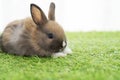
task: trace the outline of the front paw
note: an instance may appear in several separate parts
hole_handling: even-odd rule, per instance
[[[63,52],[60,52],[52,54],[52,57],[54,58],[63,57],[64,57],[68,54],[64,54]]]
[[[64,54],[72,54],[72,50],[67,46],[63,51]]]

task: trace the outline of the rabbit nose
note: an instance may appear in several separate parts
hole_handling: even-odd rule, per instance
[[[64,48],[66,46],[66,42],[64,41],[63,40],[62,47]]]
[[[67,45],[65,41],[63,41],[62,44],[62,46],[59,50],[60,52],[63,51],[63,50],[66,46]]]

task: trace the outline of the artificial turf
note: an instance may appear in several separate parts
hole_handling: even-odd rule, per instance
[[[5,52],[0,51],[0,80],[120,80],[120,32],[68,32],[66,33],[68,40],[69,46],[72,50],[73,52],[72,54],[65,57],[59,58],[50,58],[52,57],[43,58],[35,56],[36,57],[27,57],[15,56],[7,54],[3,53]]]

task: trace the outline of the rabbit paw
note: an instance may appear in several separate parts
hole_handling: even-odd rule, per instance
[[[54,58],[63,57],[64,57],[68,54],[64,54],[63,52],[60,52],[52,54],[52,57]]]
[[[63,51],[64,54],[72,54],[72,50],[68,47],[66,47]]]

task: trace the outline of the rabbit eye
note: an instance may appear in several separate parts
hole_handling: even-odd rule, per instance
[[[47,35],[49,39],[52,39],[53,38],[53,34],[52,33],[48,33]]]

